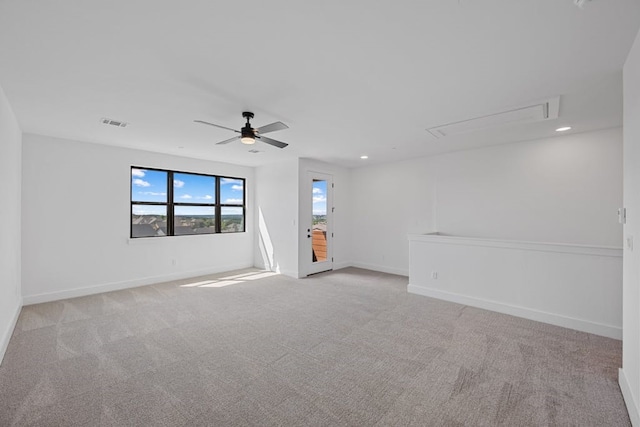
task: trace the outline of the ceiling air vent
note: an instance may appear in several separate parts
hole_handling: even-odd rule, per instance
[[[442,138],[448,136],[471,132],[483,129],[494,128],[508,125],[529,123],[552,119],[557,119],[559,110],[559,102],[560,96],[530,105],[522,106],[509,110],[438,126],[427,129],[427,131],[437,138]]]
[[[249,154],[250,153],[256,154],[261,152],[260,151],[255,149],[248,150]]]
[[[102,118],[101,121],[101,123],[108,125],[110,125],[123,128],[129,125],[128,124],[128,123],[116,120],[106,118]]]

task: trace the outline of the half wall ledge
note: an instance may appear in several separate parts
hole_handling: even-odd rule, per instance
[[[409,281],[408,292],[494,311],[617,339],[622,338],[622,249],[613,247],[492,239],[448,235],[444,233],[435,232],[426,234],[412,234],[408,236],[410,244]]]

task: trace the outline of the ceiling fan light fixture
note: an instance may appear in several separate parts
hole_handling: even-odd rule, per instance
[[[241,129],[241,141],[243,144],[250,145],[255,143],[255,134],[253,130],[250,126],[248,122],[247,125]]]
[[[257,137],[263,143],[279,148],[284,148],[288,146],[288,144],[262,135],[262,134],[286,129],[289,127],[281,122],[276,122],[257,128],[252,128],[250,121],[255,115],[251,112],[243,112],[242,115],[247,120],[245,126],[239,130],[200,120],[194,120],[194,122],[228,130],[239,134],[232,138],[216,143],[216,145],[222,145],[237,141],[239,138],[244,145],[254,145]]]

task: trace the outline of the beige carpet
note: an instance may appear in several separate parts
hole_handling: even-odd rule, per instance
[[[630,426],[616,378],[621,361],[621,342],[614,340],[406,293],[407,278],[351,268],[299,280],[249,270],[24,307],[0,370],[0,425],[85,426],[112,425],[160,426],[200,425],[205,426],[325,426],[336,425],[369,426],[536,426],[559,425],[592,426]]]

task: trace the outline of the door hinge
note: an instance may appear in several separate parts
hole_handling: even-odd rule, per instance
[[[332,207],[332,214],[335,210],[335,207]]]
[[[618,211],[618,222],[623,225],[626,224],[626,208],[619,208]]]
[[[332,183],[332,188],[334,188],[334,183]]]
[[[334,259],[332,256],[332,261],[333,263]]]
[[[331,233],[331,237],[333,238],[334,237],[334,233]]]

